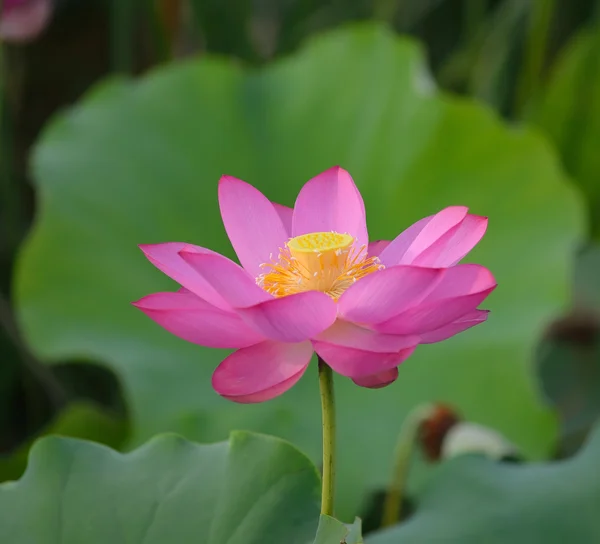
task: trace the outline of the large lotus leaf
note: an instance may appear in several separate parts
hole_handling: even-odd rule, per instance
[[[259,71],[246,71],[234,63],[208,57],[163,68],[136,82],[107,84],[53,122],[42,136],[32,164],[39,194],[39,216],[18,265],[16,297],[23,329],[37,355],[50,362],[82,355],[110,366],[122,380],[132,414],[135,444],[159,431],[173,430],[202,441],[221,440],[232,427],[256,430],[289,438],[317,460],[320,454],[320,408],[314,367],[288,394],[262,405],[237,405],[219,398],[210,387],[210,374],[225,353],[190,345],[166,333],[128,304],[147,293],[177,287],[147,262],[135,245],[175,240],[191,242],[233,255],[220,220],[216,195],[219,176],[226,172],[255,184],[272,199],[291,206],[304,180],[337,163],[351,171],[365,198],[371,239],[391,238],[414,221],[450,204],[465,204],[490,218],[489,232],[471,257],[492,269],[500,285],[487,304],[492,311],[489,322],[443,344],[422,347],[402,368],[396,384],[383,390],[360,389],[347,379],[337,379],[340,454],[338,515],[350,520],[365,489],[386,483],[396,435],[404,415],[417,403],[434,399],[455,404],[465,416],[497,428],[535,458],[546,454],[557,430],[554,419],[540,401],[530,365],[530,353],[545,322],[562,304],[567,294],[568,258],[580,231],[581,209],[544,141],[526,130],[509,130],[486,108],[437,93],[426,73],[420,48],[380,27],[368,25],[342,29],[313,40],[298,53]]]
[[[596,28],[582,32],[576,36],[565,50],[558,62],[545,93],[533,115],[533,119],[550,137],[559,149],[566,168],[583,189],[594,212],[591,214],[592,226],[596,239],[600,233],[600,225],[598,221],[600,206],[600,155],[597,148],[600,134],[600,34]]]
[[[132,453],[120,454],[104,446],[80,440],[51,437],[40,440],[32,449],[27,470],[21,480],[0,485],[0,542],[8,544],[164,544],[171,541],[180,544],[255,544],[276,543],[305,544],[311,541],[317,529],[319,477],[310,460],[288,443],[276,438],[235,431],[229,441],[207,445],[194,444],[174,435],[159,436]]]
[[[419,507],[415,515],[402,525],[366,539],[367,544],[415,544],[428,543],[461,544],[524,544],[541,543],[548,544],[600,542],[600,518],[597,513],[600,502],[600,478],[597,468],[600,455],[600,427],[595,430],[587,445],[577,456],[566,461],[543,464],[517,465],[500,463],[478,456],[464,456],[443,464],[419,501]]]

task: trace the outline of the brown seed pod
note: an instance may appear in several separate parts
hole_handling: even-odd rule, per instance
[[[461,420],[457,412],[449,406],[441,404],[436,404],[430,417],[427,418],[420,424],[418,441],[425,456],[431,462],[436,462],[440,460],[443,442],[446,435],[451,428]]]

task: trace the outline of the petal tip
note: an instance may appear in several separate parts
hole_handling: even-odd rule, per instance
[[[474,214],[469,214],[472,218],[478,222],[478,227],[483,229],[484,234],[489,222],[489,217],[487,216],[478,215]]]
[[[461,205],[452,205],[444,208],[437,213],[438,217],[441,213],[443,217],[450,217],[454,218],[457,216],[461,218],[458,222],[462,221],[468,215],[469,209],[467,206]]]
[[[489,269],[485,268],[485,270],[484,274],[486,278],[486,281],[490,283],[488,288],[493,290],[494,289],[498,286],[498,284],[493,274]]]
[[[252,185],[234,176],[228,174],[224,174],[219,178],[218,185],[218,189],[221,190],[229,185],[233,186],[234,185],[249,185],[253,187]]]
[[[151,305],[148,304],[148,301],[152,299],[156,294],[149,294],[137,300],[130,302],[130,304],[136,308],[141,310],[143,311],[151,309]]]
[[[227,182],[234,181],[236,178],[228,174],[222,174],[219,179],[218,184],[220,185]]]
[[[339,165],[334,165],[320,173],[317,177],[320,175],[327,174],[329,173],[338,176],[341,174],[351,177],[349,173],[346,169]]]
[[[475,216],[479,221],[479,226],[481,229],[481,235],[479,239],[480,240],[485,234],[487,230],[489,222],[489,220],[488,216]]]

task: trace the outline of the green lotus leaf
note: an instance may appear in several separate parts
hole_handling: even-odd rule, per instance
[[[21,480],[0,485],[0,542],[18,544],[164,544],[171,541],[180,544],[264,544],[268,542],[305,544],[313,538],[317,528],[320,478],[309,459],[289,444],[279,439],[245,432],[233,432],[229,441],[207,445],[194,444],[172,434],[157,437],[133,452],[121,454],[101,445],[81,440],[52,437],[41,439],[31,451],[28,468]]]
[[[600,453],[600,428],[598,426],[586,446],[577,456],[566,461],[520,465],[498,463],[482,457],[467,455],[443,464],[419,500],[419,507],[415,515],[402,525],[385,531],[366,539],[367,544],[415,544],[439,542],[446,544],[506,544],[530,544],[536,542],[547,544],[562,544],[566,542],[597,542],[600,538],[600,520],[596,508],[600,501],[600,479],[596,470]]]

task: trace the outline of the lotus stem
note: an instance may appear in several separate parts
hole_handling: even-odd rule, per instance
[[[319,357],[318,360],[318,368],[322,413],[323,458],[322,494],[321,515],[334,516],[335,471],[336,437],[335,406],[333,375],[332,369]]]
[[[419,405],[407,416],[399,433],[395,449],[393,471],[391,481],[383,504],[382,526],[387,527],[395,524],[400,520],[402,513],[402,505],[415,443],[422,423],[430,416],[433,410],[433,405]]]

